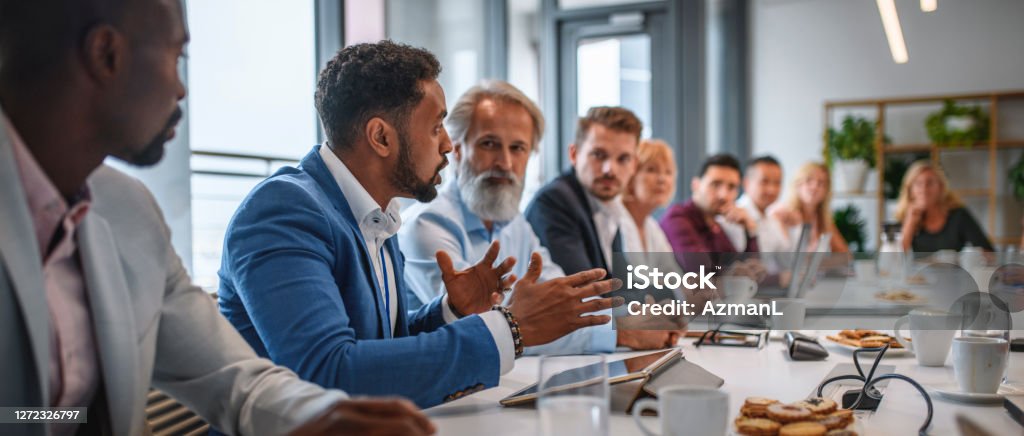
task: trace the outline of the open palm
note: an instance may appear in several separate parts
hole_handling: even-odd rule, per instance
[[[504,297],[503,290],[510,288],[517,278],[513,273],[506,276],[516,263],[515,257],[508,257],[497,266],[493,266],[500,248],[499,243],[495,240],[480,262],[462,271],[455,271],[453,263],[449,255],[443,251],[437,251],[436,257],[448,295],[449,303],[454,311],[459,315],[466,315],[482,313],[490,310],[493,305],[501,303]]]

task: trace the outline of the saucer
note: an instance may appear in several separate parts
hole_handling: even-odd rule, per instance
[[[1002,404],[1005,395],[1011,393],[1002,387],[995,393],[969,393],[961,391],[957,385],[952,384],[950,385],[944,385],[931,389],[936,393],[945,398],[953,401],[972,404]]]

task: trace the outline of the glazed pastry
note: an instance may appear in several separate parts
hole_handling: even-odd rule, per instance
[[[779,436],[825,436],[828,430],[824,425],[816,422],[796,422],[781,427],[779,431]]]
[[[783,423],[788,423],[800,421],[805,421],[811,419],[813,415],[811,411],[799,404],[773,404],[767,407],[768,418]]]
[[[748,397],[746,400],[740,411],[743,416],[754,418],[763,418],[767,417],[767,407],[778,402],[777,400],[761,397]]]
[[[758,418],[738,418],[735,423],[737,429],[737,433],[747,436],[773,436],[777,435],[781,425],[777,422],[768,419]]]
[[[841,419],[843,423],[842,427],[846,427],[854,421],[854,415],[852,410],[846,409],[840,409],[830,414],[830,416],[837,417]]]
[[[833,400],[819,397],[813,397],[798,403],[796,403],[806,408],[816,415],[829,415],[837,409],[837,405]]]

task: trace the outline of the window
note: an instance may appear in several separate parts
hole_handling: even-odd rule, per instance
[[[189,1],[187,12],[192,41],[189,46],[188,76],[189,80],[189,140],[193,151],[192,162],[193,279],[207,291],[215,291],[225,229],[231,216],[245,195],[260,181],[278,167],[298,161],[317,141],[317,120],[313,103],[316,75],[314,6],[312,1],[266,0]]]
[[[622,106],[634,112],[643,123],[642,137],[651,137],[651,96],[650,35],[641,33],[627,35],[595,38],[581,40],[577,47],[577,114],[583,116],[592,106]]]

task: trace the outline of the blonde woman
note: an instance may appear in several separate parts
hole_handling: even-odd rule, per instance
[[[638,253],[643,252],[673,252],[672,248],[660,225],[651,215],[657,209],[666,205],[672,200],[675,190],[676,169],[673,151],[665,141],[654,139],[646,139],[640,142],[637,151],[637,170],[627,184],[621,201],[628,213],[621,226],[624,248],[626,252]]]
[[[912,164],[903,178],[897,206],[896,219],[902,222],[903,247],[905,251],[924,252],[933,252],[945,249],[960,250],[969,244],[987,251],[994,251],[991,243],[980,226],[963,204],[956,194],[950,190],[948,180],[942,170],[925,159]]]
[[[799,236],[799,227],[803,224],[811,224],[811,232],[808,244],[804,251],[809,252],[822,250],[837,253],[848,253],[849,249],[845,240],[835,227],[830,207],[831,195],[830,175],[826,165],[816,162],[809,162],[799,168],[787,192],[787,196],[780,205],[773,209],[771,214],[789,230],[789,236],[792,240]],[[827,233],[831,235],[829,247],[817,247],[820,236]]]

